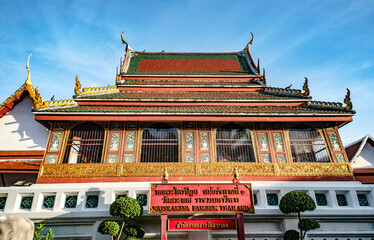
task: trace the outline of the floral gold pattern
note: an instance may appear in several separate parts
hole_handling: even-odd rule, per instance
[[[331,144],[334,151],[340,151],[341,149],[340,145],[339,140],[336,133],[335,132],[332,132],[328,133],[328,134],[330,141]]]
[[[126,140],[125,151],[134,151],[135,149],[135,140],[136,132],[127,132],[126,135]]]
[[[209,132],[200,132],[200,150],[201,150],[205,151],[210,150],[210,143]]]
[[[200,156],[200,162],[210,162],[211,161],[210,157],[210,153],[201,153]]]
[[[133,163],[134,161],[134,154],[124,154],[124,162],[127,163]]]
[[[51,142],[50,141],[49,151],[59,151],[60,145],[61,145],[61,141],[63,133],[59,132],[60,133],[52,133]]]
[[[345,159],[344,155],[342,154],[344,153],[337,153],[336,152],[335,157],[337,161],[337,162],[342,163],[346,162]]]
[[[196,162],[195,161],[195,154],[191,153],[187,153],[189,154],[185,154],[185,162],[190,163]]]
[[[110,138],[109,151],[118,151],[120,146],[121,133],[111,133],[110,136]]]
[[[286,155],[284,154],[277,154],[276,158],[277,156],[277,162],[280,163],[286,163],[287,162],[286,157]]]
[[[56,154],[48,154],[46,157],[45,163],[48,164],[55,164],[57,163],[57,159],[58,155]]]
[[[188,151],[193,151],[194,149],[195,142],[194,139],[194,133],[192,132],[186,132],[185,135],[185,150]]]
[[[119,158],[118,154],[109,154],[107,158],[107,162],[110,163],[118,163],[118,158]]]
[[[275,146],[275,150],[278,151],[282,151],[280,152],[284,151],[284,146],[282,138],[282,134],[278,132],[277,133],[273,133],[273,135]]]
[[[271,159],[270,154],[261,154],[261,159],[263,163],[271,163]]]
[[[353,176],[352,171],[348,163],[278,163],[274,164],[270,163],[130,163],[100,163],[95,164],[43,164],[40,169],[38,178],[63,178],[100,177],[118,177],[137,176],[141,177],[148,176],[156,176],[161,178],[165,167],[167,167],[169,176],[232,176],[232,171],[236,166],[241,176]]]
[[[259,143],[260,151],[269,151],[269,148],[268,137],[267,133],[260,133],[262,132],[258,133]]]

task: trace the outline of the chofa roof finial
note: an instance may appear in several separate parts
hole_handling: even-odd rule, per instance
[[[350,96],[350,91],[347,87],[347,93],[345,97],[344,102],[347,106],[345,108],[349,110],[352,110],[353,107]]]
[[[33,54],[31,54],[28,56],[26,68],[28,73],[28,76],[25,82],[26,84],[27,85],[31,85],[31,80],[29,68],[29,62],[30,56]]]
[[[267,84],[266,79],[265,72],[265,68],[263,68],[263,81],[265,85]]]
[[[248,55],[250,51],[249,49],[249,45],[252,45],[253,44],[254,36],[252,32],[250,32],[252,36],[252,40],[251,38],[250,43],[249,41],[246,47],[247,51]]]
[[[83,93],[79,90],[81,89],[81,85],[79,79],[78,80],[78,76],[77,74],[75,79],[76,81],[75,90],[74,88],[75,94],[76,95]]]
[[[305,77],[305,81],[303,87],[303,91],[304,91],[303,95],[308,96],[309,96],[310,92],[308,85],[308,81],[307,77]]]
[[[121,35],[122,44],[126,44],[125,52],[126,51],[127,51],[129,45],[128,44],[124,39],[123,36],[124,32],[122,32]]]

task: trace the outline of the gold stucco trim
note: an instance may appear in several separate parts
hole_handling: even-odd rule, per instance
[[[353,176],[349,163],[265,163],[175,163],[98,163],[96,164],[43,164],[40,169],[39,178],[72,178],[95,177],[161,177],[166,166],[170,177],[171,176],[232,176],[233,170],[236,166],[241,176]]]

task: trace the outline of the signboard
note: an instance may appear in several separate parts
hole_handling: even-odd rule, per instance
[[[188,214],[201,213],[210,214],[233,213],[254,213],[254,208],[252,202],[252,192],[251,185],[242,183],[216,184],[209,183],[209,184],[201,183],[203,184],[151,184],[149,208],[148,213],[151,214]]]
[[[219,230],[235,230],[236,228],[236,224],[234,219],[195,219],[191,220],[189,219],[185,220],[181,219],[177,220],[173,219],[172,220],[168,220],[168,230],[171,231],[198,231]]]

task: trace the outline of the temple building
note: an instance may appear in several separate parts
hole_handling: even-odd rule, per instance
[[[307,78],[303,79],[299,89],[268,87],[264,69],[252,59],[249,46],[253,43],[253,38],[242,51],[205,53],[177,52],[142,52],[133,50],[122,37],[122,43],[126,45],[124,58],[120,63],[113,86],[81,88],[85,81],[77,76],[73,99],[45,101],[31,83],[30,73],[25,83],[0,106],[0,132],[8,134],[10,139],[2,140],[0,152],[0,173],[2,177],[0,192],[0,213],[27,217],[37,223],[43,222],[54,230],[57,239],[110,239],[96,232],[100,222],[109,218],[109,206],[118,197],[127,196],[137,199],[144,208],[144,215],[132,221],[146,228],[145,239],[160,239],[160,215],[148,213],[150,183],[160,183],[166,170],[169,183],[232,183],[234,171],[241,183],[252,183],[255,213],[244,214],[245,239],[264,240],[280,240],[285,231],[297,228],[297,215],[283,215],[278,206],[283,195],[294,190],[305,192],[315,200],[317,209],[303,214],[316,220],[322,225],[320,229],[308,232],[306,239],[323,240],[372,240],[374,235],[374,185],[356,178],[339,135],[339,128],[352,121],[354,112],[348,89],[343,103],[312,100]],[[168,239],[234,240],[238,238],[235,230],[218,231],[168,231]],[[174,214],[168,219],[221,219],[234,218],[229,214],[214,212],[208,215],[194,215]]]

